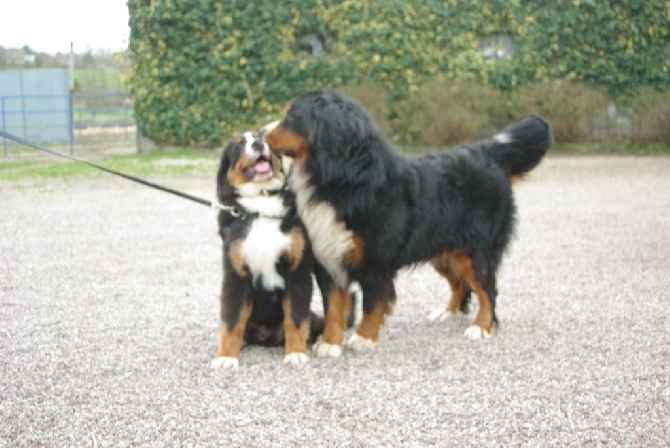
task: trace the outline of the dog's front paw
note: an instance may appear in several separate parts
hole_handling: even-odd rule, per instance
[[[229,370],[237,370],[239,367],[238,359],[230,357],[220,357],[214,359],[211,364],[212,368],[216,369]]]
[[[365,338],[354,332],[348,340],[346,346],[350,349],[358,352],[371,350],[377,347],[377,342],[371,339]]]
[[[305,364],[309,361],[309,358],[305,353],[296,352],[286,355],[283,361],[284,364],[294,366],[299,366]]]
[[[443,308],[439,308],[431,312],[428,317],[429,320],[436,323],[440,323],[449,320],[455,319],[459,316],[459,312],[449,311]]]
[[[490,338],[492,336],[492,332],[485,329],[476,325],[472,325],[467,328],[464,334],[467,339],[472,340],[481,340]]]
[[[323,341],[322,337],[319,337],[317,341],[313,344],[313,353],[318,357],[327,357],[336,358],[342,356],[342,347],[338,345],[331,344]]]

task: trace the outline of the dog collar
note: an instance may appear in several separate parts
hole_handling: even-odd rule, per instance
[[[279,215],[275,214],[267,214],[255,211],[251,212],[239,205],[225,205],[215,200],[216,201],[212,201],[212,208],[216,210],[228,212],[234,219],[245,220],[248,218],[256,218],[261,217],[273,219],[279,219],[283,218],[289,214],[291,210],[288,210],[284,213]],[[281,194],[283,192],[287,189],[286,183],[281,188],[273,189],[262,189],[258,191],[258,194],[252,196],[240,194],[238,190],[229,196],[235,199],[242,198],[252,198],[269,197]]]
[[[257,195],[250,196],[241,194],[237,191],[234,192],[232,196],[234,198],[238,198],[243,197],[247,198],[252,197],[268,197],[280,194],[286,190],[286,184],[280,188],[274,189],[266,189],[264,188],[260,190]]]
[[[262,214],[258,212],[249,212],[239,207],[235,206],[227,206],[217,203],[212,205],[212,208],[220,211],[224,211],[229,212],[231,216],[237,220],[244,221],[250,218],[253,219],[260,217],[271,219],[282,219],[290,214],[297,215],[295,209],[291,209],[287,211],[284,215],[272,215]]]

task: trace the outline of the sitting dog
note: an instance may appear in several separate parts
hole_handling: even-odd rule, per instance
[[[293,195],[285,186],[285,179],[279,157],[270,151],[261,135],[246,132],[230,141],[223,152],[217,176],[217,194],[220,210],[218,216],[219,232],[223,242],[224,275],[221,293],[221,324],[218,349],[212,364],[214,368],[237,369],[239,353],[243,342],[270,345],[285,344],[284,364],[299,365],[308,361],[307,350],[308,339],[319,334],[323,328],[323,319],[310,312],[313,287],[311,275],[314,269],[314,260],[306,231],[296,212]]]

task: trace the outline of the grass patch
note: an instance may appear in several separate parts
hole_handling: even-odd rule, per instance
[[[181,149],[180,150],[158,151],[140,155],[124,155],[86,158],[86,160],[110,169],[144,178],[159,177],[177,177],[192,175],[214,176],[218,167],[220,157],[216,152]],[[67,178],[108,175],[84,164],[53,157],[28,160],[0,160],[0,181],[12,181],[28,179]],[[555,144],[550,151],[549,155],[621,155],[644,156],[670,155],[670,144],[604,143],[591,143],[589,144]],[[433,149],[423,146],[401,146],[400,149],[407,154],[421,153]]]
[[[141,177],[161,176],[176,177],[193,174],[214,175],[219,164],[219,155],[213,152],[200,152],[185,150],[159,151],[141,155],[129,155],[111,156],[99,158],[87,158],[86,160],[110,169]],[[103,172],[84,164],[55,158],[49,159],[10,161],[0,161],[0,181],[6,181],[26,179],[55,178],[66,178],[101,175]]]
[[[78,68],[75,72],[75,81],[76,85],[82,88],[99,87],[103,87],[108,90],[118,90],[122,87],[119,74],[117,71],[88,68]]]
[[[31,166],[34,162],[30,161],[7,161],[9,162],[0,163],[0,171],[7,170],[16,169],[20,169],[22,168]]]

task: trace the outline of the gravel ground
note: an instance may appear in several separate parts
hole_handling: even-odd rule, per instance
[[[502,325],[491,340],[473,343],[462,336],[472,316],[440,324],[428,323],[426,315],[447,302],[448,285],[426,266],[401,273],[397,280],[398,304],[375,351],[364,354],[345,353],[341,359],[315,359],[299,369],[282,366],[282,348],[244,348],[238,372],[213,371],[209,366],[217,341],[221,254],[214,214],[207,208],[106,175],[93,178],[0,184],[0,446],[314,446],[622,446],[661,447],[670,444],[670,325],[667,314],[670,282],[670,158],[583,158],[549,157],[516,191],[519,213],[518,232],[499,275],[498,314]],[[213,179],[167,179],[172,186],[209,197],[214,191]]]

